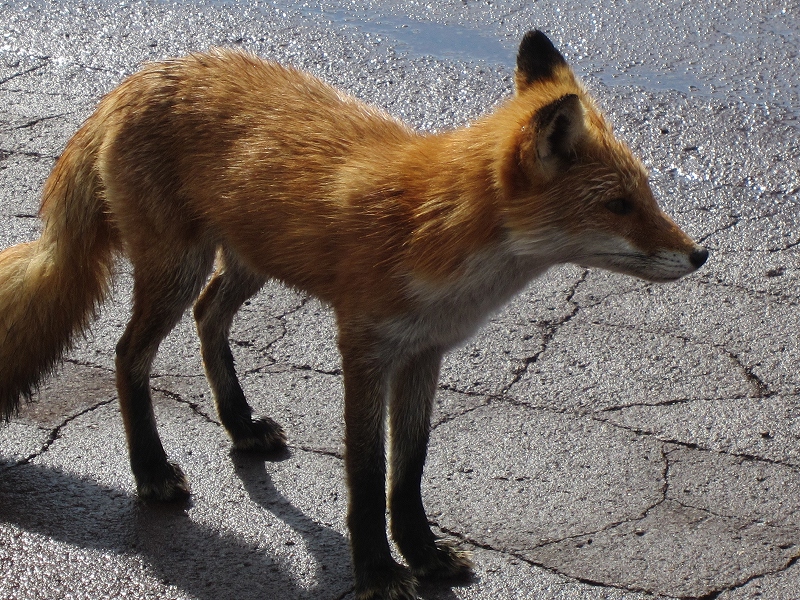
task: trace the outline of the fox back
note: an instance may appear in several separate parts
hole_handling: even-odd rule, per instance
[[[254,271],[307,291],[332,304],[341,318],[349,314],[386,321],[436,303],[436,319],[454,314],[454,302],[480,318],[552,264],[568,262],[614,270],[655,281],[674,280],[694,270],[705,254],[657,207],[644,167],[619,140],[560,54],[528,51],[540,41],[529,35],[520,47],[515,94],[495,111],[467,128],[426,135],[302,72],[274,64],[240,52],[219,51],[149,66],[106,97],[94,119],[103,120],[107,140],[97,162],[110,208],[129,243],[141,237],[142,222],[150,235],[228,246]]]

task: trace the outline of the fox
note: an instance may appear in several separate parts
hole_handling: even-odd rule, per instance
[[[191,492],[181,467],[168,459],[159,437],[151,400],[150,369],[160,344],[192,304],[204,367],[220,420],[238,450],[271,453],[287,449],[287,435],[270,417],[254,417],[238,379],[228,337],[236,311],[269,280],[277,280],[329,304],[335,314],[344,383],[345,468],[348,491],[347,521],[357,600],[415,599],[419,578],[469,577],[474,567],[470,555],[452,540],[435,535],[427,520],[420,489],[430,433],[433,404],[443,353],[466,340],[489,316],[534,279],[557,264],[570,263],[622,273],[655,282],[672,282],[699,269],[709,256],[659,208],[643,165],[619,139],[562,54],[541,30],[525,33],[517,51],[513,94],[470,125],[438,132],[422,132],[301,70],[266,60],[244,50],[215,49],[146,65],[105,96],[65,147],[42,188],[40,239],[8,247],[0,255],[0,417],[7,421],[55,368],[95,317],[109,293],[116,259],[126,256],[133,268],[133,300],[130,319],[116,347],[116,386],[138,498],[147,501],[184,501]],[[387,531],[387,511],[390,535],[406,565],[394,560]]]

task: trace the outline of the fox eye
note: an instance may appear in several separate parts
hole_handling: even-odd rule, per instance
[[[623,198],[614,198],[606,203],[606,208],[616,215],[624,216],[632,212],[633,208],[633,204],[630,200]]]

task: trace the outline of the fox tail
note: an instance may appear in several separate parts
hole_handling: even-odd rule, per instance
[[[44,186],[40,211],[43,227],[41,239],[9,247],[0,253],[0,420],[6,420],[18,410],[21,398],[29,399],[42,378],[54,369],[70,346],[75,336],[86,329],[108,292],[118,235],[105,210],[103,187],[95,165],[102,140],[91,118],[67,145]]]

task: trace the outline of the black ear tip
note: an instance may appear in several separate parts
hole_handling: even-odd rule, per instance
[[[545,33],[539,30],[530,30],[524,35],[519,48],[518,57],[526,57],[534,55],[546,55],[559,52]]]
[[[553,71],[557,66],[566,65],[566,61],[548,37],[541,30],[530,30],[523,36],[517,56],[517,68],[529,83],[539,79],[543,79],[552,75]]]
[[[530,30],[524,34],[523,39],[521,45],[544,45],[554,46],[545,33],[540,30],[536,29],[534,30]]]

